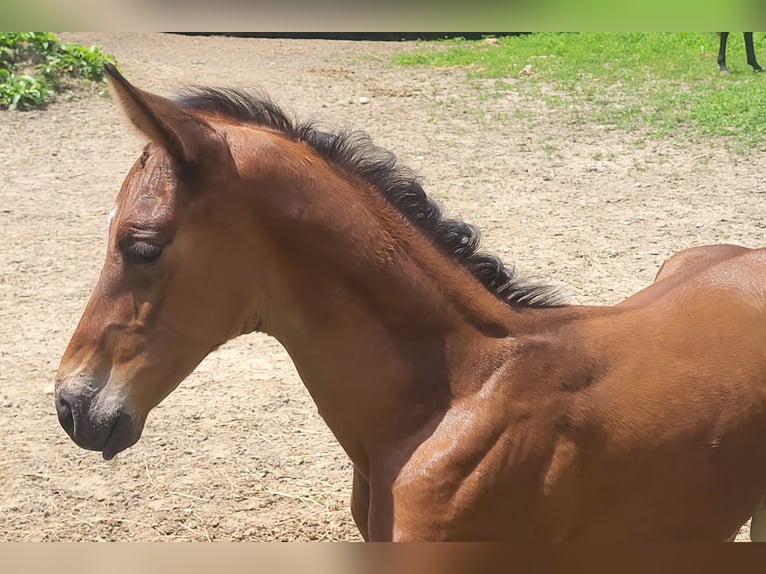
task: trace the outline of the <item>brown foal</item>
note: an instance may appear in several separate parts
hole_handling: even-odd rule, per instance
[[[109,84],[129,119],[151,141],[126,176],[110,220],[108,250],[102,273],[60,364],[56,384],[56,405],[62,426],[77,444],[110,458],[139,440],[148,412],[175,388],[212,349],[244,332],[262,331],[283,343],[329,427],[354,463],[352,514],[364,538],[371,540],[725,540],[747,520],[766,488],[766,251],[724,246],[687,251],[668,260],[654,284],[615,307],[565,306],[546,287],[522,282],[495,258],[477,251],[477,230],[462,222],[445,219],[424,193],[416,177],[359,134],[326,134],[306,124],[295,125],[270,101],[227,90],[201,89],[175,102],[135,88],[109,66]]]

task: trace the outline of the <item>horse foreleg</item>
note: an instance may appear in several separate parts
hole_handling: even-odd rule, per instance
[[[719,66],[720,72],[724,73],[729,71],[728,70],[725,63],[726,57],[726,46],[729,32],[720,32],[719,52],[718,53],[717,62]]]
[[[356,525],[365,541],[369,541],[368,525],[369,519],[369,510],[370,496],[369,483],[365,477],[354,467],[352,490],[351,495],[351,512]]]
[[[752,542],[766,542],[766,500],[759,501],[759,503],[753,513],[750,530],[750,538]]]
[[[753,33],[751,32],[745,32],[744,37],[747,59],[747,63],[752,66],[755,72],[762,72],[763,70],[758,63],[756,59],[754,48]]]

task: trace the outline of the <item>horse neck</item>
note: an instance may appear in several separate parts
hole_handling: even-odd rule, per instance
[[[445,412],[451,398],[493,366],[491,342],[513,333],[513,320],[520,316],[491,293],[466,270],[450,260],[381,199],[376,204],[376,191],[355,188],[350,182],[327,176],[323,182],[294,180],[300,166],[295,166],[290,184],[260,181],[255,187],[269,190],[269,194],[252,194],[251,211],[269,241],[268,253],[254,261],[270,279],[271,292],[264,295],[263,331],[276,337],[285,347],[324,419],[355,463],[363,470],[370,455],[410,439]]]
[[[468,387],[487,379],[495,359],[499,358],[492,344],[502,340],[489,338],[459,313],[440,307],[439,296],[412,282],[398,283],[389,279],[379,281],[379,291],[357,290],[347,284],[326,279],[314,285],[311,294],[287,304],[289,316],[271,323],[269,330],[285,347],[320,413],[354,462],[363,470],[371,458],[386,458],[393,449],[405,448],[441,418],[454,396],[466,393]]]

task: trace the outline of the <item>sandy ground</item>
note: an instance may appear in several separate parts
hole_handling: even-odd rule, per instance
[[[32,113],[0,112],[0,526],[0,540],[358,540],[347,506],[352,468],[318,414],[286,354],[274,341],[258,335],[239,338],[214,353],[151,415],[141,442],[109,463],[75,446],[59,428],[49,391],[59,359],[96,280],[103,258],[107,215],[123,177],[141,149],[142,140],[127,130],[109,98],[92,92]],[[658,142],[588,123],[509,91],[501,97],[489,97],[466,81],[465,71],[391,67],[389,54],[415,47],[410,43],[391,43],[191,37],[153,34],[66,34],[62,39],[100,45],[117,57],[125,74],[139,86],[170,95],[183,83],[261,87],[298,116],[318,119],[322,126],[362,128],[425,176],[426,187],[449,212],[481,226],[485,247],[516,263],[521,272],[556,283],[571,302],[610,305],[647,284],[668,254],[689,246],[719,242],[766,245],[764,149],[739,158],[706,142],[681,140]]]

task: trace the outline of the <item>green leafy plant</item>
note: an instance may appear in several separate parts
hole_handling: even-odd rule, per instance
[[[115,61],[114,57],[103,53],[98,46],[87,47],[72,43],[62,44],[55,35],[45,32],[14,32],[0,34],[0,108],[24,110],[43,106],[52,100],[56,94],[72,87],[72,83],[80,79],[92,81],[103,81],[103,64]]]

